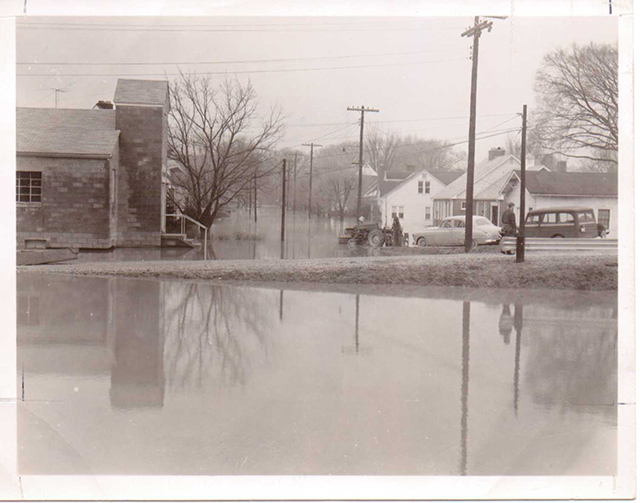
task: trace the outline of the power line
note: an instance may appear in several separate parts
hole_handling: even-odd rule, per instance
[[[195,72],[195,75],[224,75],[247,74],[276,73],[313,71],[332,70],[359,69],[368,68],[389,67],[411,65],[461,61],[467,61],[467,58],[452,58],[454,59],[432,60],[428,60],[409,62],[391,63],[367,65],[362,65],[331,67],[324,67],[289,69],[255,70],[220,71],[218,72]],[[182,73],[165,73],[143,73],[93,74],[61,74],[57,73],[43,74],[17,74],[16,77],[116,77],[114,78],[135,76],[139,77],[146,76],[178,76]]]
[[[181,23],[156,25],[157,28],[177,28],[182,27],[186,29],[190,29],[194,27],[205,28],[230,27],[283,27],[292,26],[296,27],[305,26],[345,26],[356,25],[360,26],[369,25],[388,25],[390,21],[398,23],[428,23],[442,20],[431,18],[385,18],[378,20],[367,19],[366,21],[345,21],[319,22],[315,19],[309,23],[300,22],[296,23],[265,23],[243,24],[233,24],[229,23],[223,24],[182,24]],[[147,28],[152,24],[148,23],[143,24],[103,23],[93,23],[71,22],[40,22],[27,19],[17,21],[19,26],[68,26],[75,27],[79,26],[96,27],[136,27]],[[446,28],[453,30],[459,28],[451,26]]]
[[[177,32],[198,33],[263,33],[267,32],[288,33],[304,32],[333,33],[348,31],[349,32],[388,31],[413,31],[424,30],[426,27],[419,27],[395,26],[387,22],[371,28],[358,28],[337,26],[336,28],[325,29],[318,25],[309,24],[305,26],[297,25],[289,25],[294,28],[281,29],[281,27],[271,28],[246,28],[241,26],[211,27],[206,27],[195,25],[176,28],[172,26],[155,27],[151,26],[131,25],[127,26],[117,25],[110,26],[69,24],[65,25],[52,23],[37,24],[33,23],[18,23],[18,29],[46,30],[55,31],[55,30],[68,32],[77,31],[108,32],[120,32],[173,33]],[[460,27],[429,28],[430,31],[459,31]]]
[[[397,56],[434,53],[452,51],[467,50],[467,48],[455,47],[451,46],[451,48],[442,48],[434,50],[369,54],[330,56],[307,57],[301,58],[285,58],[242,60],[208,61],[165,62],[106,62],[102,63],[90,62],[17,62],[18,65],[26,65],[33,66],[38,65],[61,66],[155,66],[178,65],[209,65],[232,64],[251,64],[260,63],[283,62],[346,59],[366,57],[376,57]]]

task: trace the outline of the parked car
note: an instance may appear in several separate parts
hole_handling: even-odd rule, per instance
[[[556,238],[594,238],[600,235],[597,222],[592,209],[580,207],[564,207],[560,208],[548,208],[533,210],[529,212],[525,221],[525,237]]]
[[[464,215],[444,218],[441,222],[439,226],[427,228],[424,232],[413,233],[413,243],[418,246],[457,246],[464,245],[465,237],[465,225],[466,219]],[[485,217],[474,215],[473,219],[472,246],[488,244],[495,244],[499,242],[501,238],[500,227],[496,226]]]

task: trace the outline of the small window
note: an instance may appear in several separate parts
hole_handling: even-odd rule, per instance
[[[604,226],[606,228],[604,229],[609,229],[610,223],[610,213],[611,213],[609,209],[599,209],[598,212],[598,223]]]
[[[461,208],[462,210],[466,210],[466,201],[462,201],[464,202],[461,202]]]
[[[463,220],[456,220],[455,223],[455,228],[465,228],[465,221]]]
[[[544,216],[542,220],[542,224],[557,224],[556,213],[545,213]]]
[[[431,208],[430,206],[426,206],[425,209],[425,220],[431,220]]]
[[[559,213],[558,214],[558,222],[561,223],[574,223],[574,217],[571,213],[561,212]]]
[[[424,192],[424,182],[421,180],[419,180],[418,183],[418,193],[421,194]]]
[[[450,220],[443,220],[440,226],[442,228],[452,228],[452,221]]]
[[[538,214],[534,214],[532,215],[528,215],[526,219],[525,225],[538,225],[540,215]]]
[[[42,172],[24,171],[18,171],[16,181],[16,201],[29,203],[32,202],[41,202],[42,188]]]
[[[584,211],[578,213],[578,218],[579,222],[584,223],[594,223],[595,219],[593,213],[590,211]]]
[[[424,184],[424,193],[428,194],[429,192],[430,194],[430,181],[425,181]]]
[[[401,219],[405,218],[404,217],[404,206],[399,206],[398,209],[398,217]]]
[[[398,207],[396,206],[392,206],[392,210],[391,217],[392,219],[396,217],[398,213]]]

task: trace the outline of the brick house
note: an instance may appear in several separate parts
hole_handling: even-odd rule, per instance
[[[115,92],[114,103],[91,110],[17,108],[17,167],[16,180],[17,248],[43,247],[54,248],[100,248],[150,246],[160,246],[164,227],[165,181],[169,100],[167,81],[119,80]]]
[[[512,155],[506,155],[504,149],[496,148],[489,151],[488,159],[476,164],[474,172],[474,203],[473,214],[484,216],[495,224],[500,225],[500,215],[506,209],[508,201],[504,199],[502,192],[504,185],[515,170],[519,169],[521,163]],[[434,218],[436,226],[444,218],[457,215],[464,215],[466,210],[466,173],[434,196]],[[514,201],[518,207],[520,201]]]

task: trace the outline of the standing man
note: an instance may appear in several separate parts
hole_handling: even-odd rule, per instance
[[[509,236],[516,236],[517,234],[516,218],[513,209],[515,205],[513,202],[509,202],[507,209],[503,212],[501,221],[502,221],[504,235]]]

